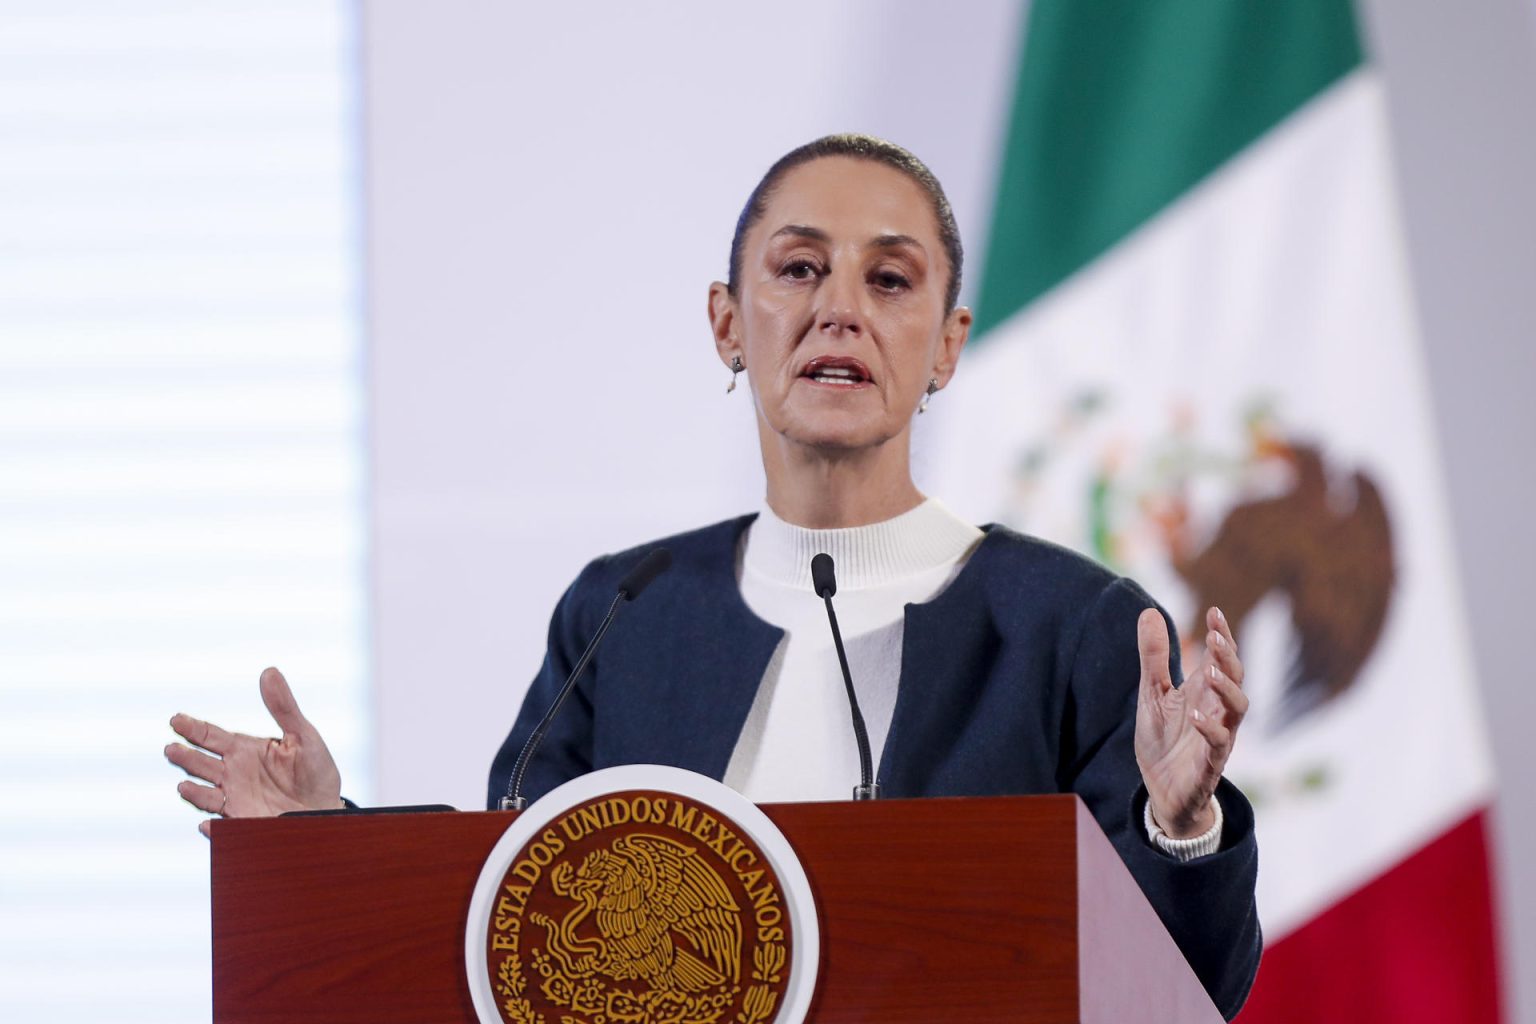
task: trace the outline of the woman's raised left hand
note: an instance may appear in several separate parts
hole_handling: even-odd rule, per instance
[[[1135,755],[1147,790],[1154,819],[1169,837],[1183,840],[1204,834],[1215,824],[1211,799],[1233,748],[1235,734],[1250,704],[1242,688],[1244,670],[1226,619],[1216,606],[1206,611],[1207,632],[1205,650],[1179,687],[1174,687],[1170,669],[1170,638],[1163,616],[1154,608],[1143,611],[1137,623],[1141,673],[1135,734]]]

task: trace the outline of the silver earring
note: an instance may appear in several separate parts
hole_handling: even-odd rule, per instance
[[[936,378],[931,377],[920,403],[918,410],[919,414],[925,413],[928,407],[931,396],[939,390]]]
[[[731,364],[731,379],[726,391],[727,395],[736,389],[737,383],[737,375],[742,372],[745,368],[739,355],[732,357]]]

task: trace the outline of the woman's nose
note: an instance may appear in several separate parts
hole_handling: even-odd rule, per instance
[[[817,322],[821,332],[834,334],[849,333],[857,335],[864,330],[864,316],[861,304],[862,296],[861,281],[856,273],[835,269],[825,277],[821,291],[822,304]]]

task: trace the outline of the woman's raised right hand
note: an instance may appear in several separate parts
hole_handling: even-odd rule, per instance
[[[165,748],[165,758],[194,777],[177,784],[181,797],[202,811],[225,817],[274,816],[288,811],[342,808],[339,770],[319,733],[302,714],[285,679],[276,668],[266,668],[259,683],[262,700],[283,734],[280,738],[261,738],[232,732],[182,713],[171,717],[171,728],[193,746],[173,742]],[[199,832],[208,837],[210,821],[199,824]]]

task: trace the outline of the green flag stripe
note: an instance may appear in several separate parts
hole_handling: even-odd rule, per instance
[[[977,306],[977,332],[996,325],[1099,256],[1228,159],[1361,62],[1363,53],[1349,0],[1036,0],[1029,15]]]

